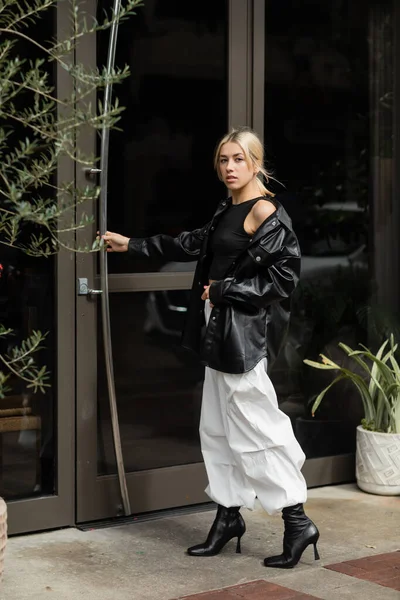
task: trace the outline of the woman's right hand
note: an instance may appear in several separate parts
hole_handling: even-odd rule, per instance
[[[124,252],[128,251],[129,238],[121,235],[117,233],[109,232],[111,231],[106,231],[102,238],[103,238],[108,252]]]

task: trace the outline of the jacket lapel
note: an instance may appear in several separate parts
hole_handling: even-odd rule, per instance
[[[213,225],[215,220],[220,217],[222,213],[226,211],[231,204],[232,201],[230,197],[228,199],[221,201],[218,206],[216,211],[213,216],[211,224]]]
[[[218,221],[220,217],[228,208],[231,204],[231,198],[221,201],[217,207],[216,211],[213,216],[210,222],[207,232],[206,237],[203,243],[204,244],[203,249],[204,247],[203,253],[206,254],[208,250],[210,242],[210,239],[217,225]]]

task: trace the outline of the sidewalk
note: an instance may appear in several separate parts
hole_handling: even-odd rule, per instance
[[[45,598],[59,600],[170,600],[232,586],[238,587],[200,595],[198,600],[263,600],[298,600],[312,597],[327,600],[400,600],[400,552],[393,554],[400,549],[400,498],[375,496],[362,493],[354,484],[311,489],[306,511],[319,527],[321,534],[319,545],[321,561],[314,561],[312,547],[308,548],[296,568],[286,571],[265,568],[262,564],[263,557],[282,551],[282,520],[278,517],[268,517],[260,507],[252,512],[243,510],[248,531],[242,539],[242,555],[235,554],[235,542],[231,541],[218,556],[210,558],[195,558],[185,555],[186,546],[203,541],[214,516],[210,511],[176,516],[85,532],[73,529],[10,538],[7,549],[4,580],[0,587],[0,599],[5,600],[41,600]],[[360,563],[353,562],[364,557],[377,557]],[[351,560],[351,565],[337,564]],[[377,558],[388,552],[390,556]],[[376,583],[378,578],[384,585]]]

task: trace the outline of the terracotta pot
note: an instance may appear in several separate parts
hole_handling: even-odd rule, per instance
[[[7,508],[6,504],[2,498],[0,498],[0,581],[1,583],[4,567],[4,558],[7,539]]]
[[[383,495],[400,495],[400,434],[379,433],[366,430],[361,426],[357,426],[357,433],[356,466],[356,477],[358,486],[364,491],[374,494]]]

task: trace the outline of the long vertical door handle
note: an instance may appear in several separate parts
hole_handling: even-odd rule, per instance
[[[122,450],[117,407],[111,338],[109,299],[107,253],[100,251],[100,268],[101,288],[103,292],[101,296],[102,327],[106,369],[113,437],[121,496],[124,512],[126,516],[131,514]],[[102,130],[101,143],[100,176],[100,189],[99,206],[100,220],[99,225],[101,235],[107,230],[107,201],[109,142],[109,127],[104,126]],[[114,20],[111,27],[107,61],[107,74],[114,69],[118,31],[118,21]],[[104,113],[108,112],[110,108],[112,92],[112,87],[109,82],[105,88],[103,106]],[[113,14],[118,16],[121,6],[121,0],[113,0]]]

